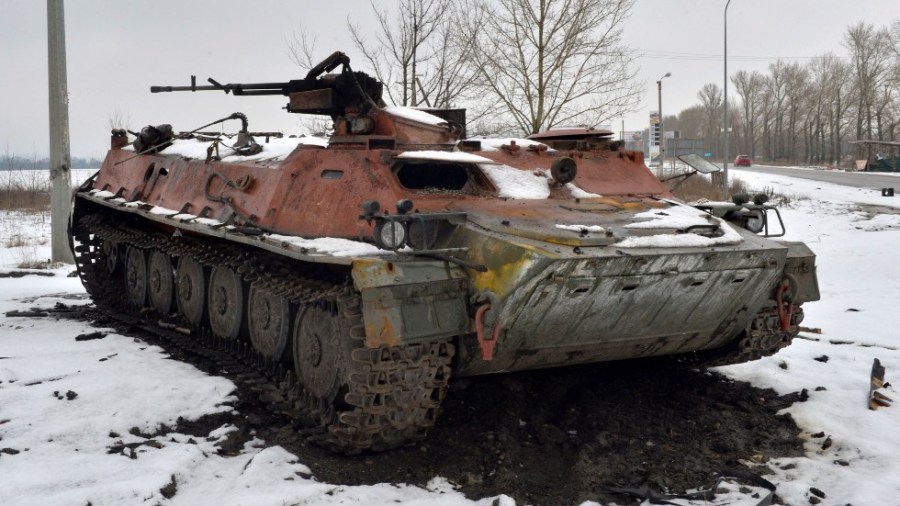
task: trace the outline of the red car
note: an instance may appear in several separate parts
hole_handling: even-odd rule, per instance
[[[734,162],[735,167],[736,166],[743,166],[750,167],[751,165],[751,159],[749,155],[738,155]]]

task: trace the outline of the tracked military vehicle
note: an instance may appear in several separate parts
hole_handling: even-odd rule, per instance
[[[165,123],[131,133],[114,129],[103,167],[75,193],[71,232],[78,271],[88,292],[103,306],[136,314],[199,340],[233,350],[261,367],[272,381],[271,406],[305,424],[312,440],[340,452],[380,451],[422,439],[435,421],[451,378],[663,355],[687,356],[707,364],[739,363],[774,353],[793,339],[803,316],[801,304],[819,298],[813,254],[805,245],[766,238],[781,220],[776,208],[746,199],[693,207],[679,203],[645,165],[641,152],[628,151],[605,130],[554,130],[523,139],[467,139],[461,111],[426,111],[384,105],[381,82],[351,69],[347,56],[337,52],[300,79],[282,83],[196,85],[152,88],[151,92],[218,91],[240,95],[285,95],[289,113],[324,115],[334,122],[330,137],[287,137],[250,131],[247,117],[239,113],[181,134]],[[239,130],[233,136],[203,130],[223,121]]]

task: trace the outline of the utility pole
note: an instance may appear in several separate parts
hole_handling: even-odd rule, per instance
[[[64,13],[63,0],[47,0],[48,26],[48,54],[50,163],[49,167],[51,183],[51,253],[53,262],[73,263],[73,258],[69,246],[67,232],[71,202],[71,186],[70,170],[71,162],[69,132]]]
[[[727,201],[729,184],[728,179],[728,144],[729,140],[728,123],[728,82],[727,59],[727,11],[731,0],[728,0],[724,10],[724,81],[723,85],[724,91],[723,134],[723,169],[723,200]]]
[[[411,106],[415,108],[418,104],[416,86],[416,81],[417,77],[416,72],[416,54],[418,39],[417,41],[418,33],[418,21],[414,19],[413,34],[413,43],[412,48],[413,52],[412,57],[412,77],[411,88],[412,90],[411,95],[412,97]],[[414,9],[414,16],[417,16]]]
[[[659,129],[659,140],[660,144],[659,161],[659,169],[661,174],[665,174],[665,169],[664,165],[666,157],[666,146],[663,116],[661,93],[663,79],[672,75],[668,72],[657,81],[658,89]],[[674,170],[674,164],[673,166],[673,172]]]

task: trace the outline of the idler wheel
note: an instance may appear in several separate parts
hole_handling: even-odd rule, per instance
[[[239,275],[234,271],[226,267],[216,266],[211,272],[207,297],[207,310],[210,326],[214,333],[221,337],[228,339],[236,339],[240,334],[243,318],[244,296],[242,281]]]
[[[171,312],[173,304],[174,292],[174,284],[172,264],[169,256],[161,251],[154,250],[150,253],[148,273],[148,284],[150,301],[152,306],[162,314],[167,314]]]
[[[293,356],[296,373],[303,386],[314,396],[330,401],[334,400],[340,386],[340,375],[338,369],[340,318],[338,313],[319,306],[307,306],[302,308],[297,317],[293,337]]]
[[[118,267],[119,261],[119,247],[118,243],[111,241],[104,241],[101,246],[101,255],[104,261],[106,268],[109,273],[114,273]]]
[[[193,325],[198,326],[202,323],[205,314],[206,300],[206,282],[203,266],[193,258],[184,256],[179,259],[176,274],[176,287],[175,292],[178,311]]]
[[[148,291],[147,268],[145,254],[142,249],[134,247],[128,247],[126,256],[125,271],[127,290],[129,301],[139,308],[143,308],[146,304]]]
[[[256,351],[265,356],[277,360],[282,357],[290,337],[290,303],[286,298],[278,296],[252,285],[249,294],[248,314],[249,334],[252,345]]]

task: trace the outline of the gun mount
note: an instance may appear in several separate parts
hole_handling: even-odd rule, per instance
[[[454,144],[465,130],[464,114],[457,110],[435,111],[422,115],[414,111],[405,113],[395,108],[387,107],[382,99],[383,83],[364,72],[352,71],[348,56],[338,50],[311,69],[304,78],[283,82],[222,84],[211,78],[207,79],[210,85],[196,85],[196,76],[191,76],[191,86],[151,86],[150,93],[192,91],[223,91],[227,94],[252,96],[269,95],[283,95],[290,98],[285,110],[294,113],[330,116],[334,123],[334,135],[330,141],[337,144],[342,142],[390,148],[400,144]],[[339,66],[343,67],[340,72],[326,74]],[[435,123],[438,117],[445,121]]]
[[[258,83],[234,83],[222,84],[211,78],[206,79],[211,85],[196,85],[196,76],[191,76],[191,86],[151,86],[150,93],[191,91],[223,91],[227,94],[252,96],[269,95],[279,95],[288,96],[290,100],[287,106],[287,111],[293,113],[339,116],[349,112],[360,112],[364,114],[374,106],[381,107],[385,106],[382,100],[383,83],[363,72],[353,72],[349,64],[349,57],[341,52],[337,51],[311,69],[304,78],[282,82]],[[339,74],[323,74],[333,70],[339,66],[343,67]]]

